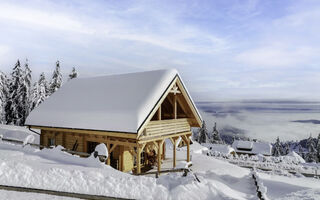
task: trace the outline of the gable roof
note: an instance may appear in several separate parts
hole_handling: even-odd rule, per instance
[[[177,77],[181,80],[177,71],[172,69],[170,70],[160,70],[114,75],[104,76],[89,78],[81,78],[73,79],[65,84],[57,91],[30,113],[26,121],[26,125],[37,126],[66,128],[111,131],[118,132],[137,133],[159,100],[168,89],[173,80]],[[194,104],[189,94],[188,95],[196,111],[196,117],[201,117]]]

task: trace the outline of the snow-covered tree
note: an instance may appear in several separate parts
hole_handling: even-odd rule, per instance
[[[290,147],[289,143],[286,143],[284,149],[284,155],[288,155],[290,152]]]
[[[18,60],[13,69],[13,71],[11,74],[11,79],[9,85],[9,97],[6,106],[6,118],[7,124],[12,124],[21,125],[21,124],[23,117],[23,106],[21,102],[23,97],[20,92],[21,92],[22,87],[23,83],[23,71],[20,64],[20,61]]]
[[[277,137],[276,142],[273,146],[272,149],[272,155],[277,157],[282,155],[283,149],[281,144],[280,141],[279,137]]]
[[[19,93],[21,96],[20,102],[21,106],[21,118],[19,121],[18,125],[23,125],[25,121],[25,120],[29,114],[31,105],[31,101],[30,97],[31,93],[31,80],[32,82],[31,75],[31,71],[28,64],[28,60],[26,60],[24,72],[23,70],[23,80],[20,88]]]
[[[217,129],[217,125],[216,122],[213,128],[213,131],[211,137],[211,141],[209,142],[216,144],[222,144],[223,142]]]
[[[0,70],[0,125],[2,122],[2,124],[6,123],[5,106],[6,106],[8,91],[8,85],[7,80],[8,82],[6,75],[2,72]]]
[[[31,108],[32,110],[42,103],[47,97],[46,86],[47,88],[47,82],[44,73],[41,73],[38,81],[34,83],[34,86],[32,92],[32,104]]]
[[[320,162],[320,132],[317,139],[317,144],[316,148],[317,152],[317,161]]]
[[[61,87],[62,83],[62,75],[60,69],[60,64],[58,60],[56,63],[56,67],[53,73],[51,81],[49,87],[49,96],[55,92]]]
[[[205,121],[203,121],[202,126],[199,131],[198,140],[198,141],[201,145],[201,143],[206,143],[208,138],[208,134]]]
[[[306,155],[306,160],[309,162],[316,162],[317,160],[317,152],[315,142],[311,135],[310,136],[308,139],[306,144],[308,151]]]
[[[75,67],[73,67],[71,73],[67,76],[69,76],[68,80],[70,80],[74,78],[77,78],[78,74],[75,69]]]

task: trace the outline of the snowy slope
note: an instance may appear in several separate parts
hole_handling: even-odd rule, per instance
[[[51,150],[40,151],[29,147],[22,148],[21,146],[9,144],[2,142],[0,145],[0,184],[38,188],[92,194],[139,199],[211,199],[214,197],[216,199],[255,199],[250,178],[248,177],[249,171],[227,163],[199,154],[193,154],[193,162],[199,164],[194,164],[193,169],[202,183],[197,182],[191,173],[186,177],[182,177],[182,173],[175,173],[168,175],[163,175],[158,179],[153,177],[135,176],[120,172],[95,160],[89,160],[85,158],[81,158],[61,152],[59,153],[58,148]],[[185,157],[185,150],[178,151],[178,157]],[[236,175],[227,175],[233,171],[239,171]]]
[[[278,176],[271,174],[262,173],[258,173],[260,178],[265,186],[267,187],[267,196],[271,199],[320,199],[320,181],[319,179],[299,177],[294,177]]]
[[[2,200],[22,200],[20,199],[27,200],[77,200],[77,198],[63,197],[51,195],[42,194],[34,193],[20,192],[12,191],[0,190],[1,197],[0,198]]]
[[[240,199],[244,200],[257,199],[255,188],[249,169],[239,167],[222,160],[218,160],[213,157],[202,154],[208,149],[195,142],[191,147],[192,167],[192,171],[184,178],[181,173],[162,174],[157,180],[154,176],[136,176],[118,171],[104,164],[92,157],[86,158],[82,158],[65,153],[60,151],[61,146],[54,149],[38,150],[28,146],[24,147],[3,142],[0,142],[0,184],[18,186],[37,188],[71,192],[119,197],[137,199],[219,199]],[[286,177],[259,173],[260,177],[264,184],[268,189],[267,195],[270,195],[269,199],[280,198],[288,198],[296,193],[300,199],[315,199],[319,193],[319,180],[311,178]],[[163,168],[172,166],[172,145],[167,143],[166,159],[163,164]],[[178,148],[177,155],[177,164],[185,162],[186,154],[186,147]],[[4,192],[0,190],[0,196],[16,197],[17,193]],[[195,176],[197,176],[200,182],[196,180]],[[27,194],[31,196],[35,194]],[[46,195],[43,199],[47,199]]]

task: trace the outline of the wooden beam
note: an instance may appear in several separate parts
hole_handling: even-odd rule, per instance
[[[157,141],[158,145],[158,152],[157,157],[158,167],[157,172],[158,170],[158,174],[160,174],[161,168],[161,159],[162,147],[164,140],[159,140]]]
[[[172,137],[174,138],[170,138],[172,142],[173,146],[173,168],[177,167],[176,166],[176,149],[177,137]]]
[[[62,132],[75,133],[80,133],[92,135],[107,136],[119,137],[124,138],[129,138],[133,139],[137,138],[137,134],[135,133],[126,133],[118,132],[102,131],[94,130],[78,129],[60,128],[50,127],[36,126],[32,126],[31,124],[30,128],[37,129],[52,131]]]
[[[137,162],[136,160],[137,164],[137,174],[140,174],[141,172],[141,150],[139,145],[137,148]]]
[[[113,151],[117,146],[117,144],[113,144],[113,145],[110,150],[108,148],[108,152],[112,153]]]
[[[162,146],[162,159],[165,160],[166,158],[165,153],[166,155],[166,149],[165,140]]]
[[[173,107],[174,115],[174,119],[177,119],[177,97],[175,94],[173,97]]]
[[[110,147],[110,143],[107,143],[108,155],[107,161],[107,165],[110,165],[110,161],[111,157],[110,159],[111,152],[109,151]]]
[[[161,109],[162,106],[160,104],[158,111],[158,120],[161,120],[161,116],[162,108]]]
[[[187,162],[190,162],[190,140],[188,140],[187,145]]]
[[[87,152],[88,151],[87,148],[87,144],[86,137],[84,134],[83,139],[83,152]],[[65,135],[65,134],[64,133],[64,135]],[[63,137],[64,137],[64,136],[63,135]],[[64,142],[65,144],[65,141]]]
[[[193,134],[189,131],[185,132],[182,132],[173,134],[158,136],[150,137],[146,137],[145,139],[145,137],[138,141],[138,143],[151,142],[159,140],[166,139],[172,137],[185,135],[189,133],[191,134]]]

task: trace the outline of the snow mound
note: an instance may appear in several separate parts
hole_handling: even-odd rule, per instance
[[[29,135],[24,139],[23,143],[23,147],[24,146],[26,145],[34,142],[35,138],[33,135]]]
[[[24,141],[25,138],[29,135],[33,135],[34,137],[34,143],[39,144],[40,139],[39,135],[36,134],[29,130],[25,127],[10,125],[8,125],[0,124],[0,131],[3,138],[15,139],[16,140]]]
[[[105,144],[103,143],[101,143],[95,147],[95,151],[99,153],[97,154],[100,155],[108,157],[108,150]]]
[[[296,152],[293,151],[291,152],[286,156],[289,156],[296,160],[298,163],[305,163],[305,161],[301,156],[296,153]]]

